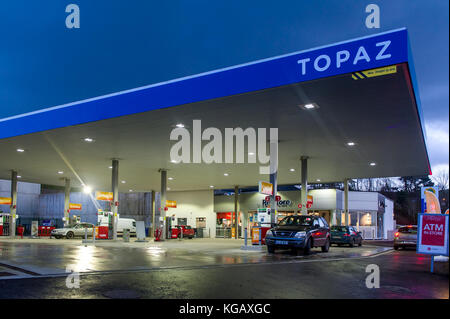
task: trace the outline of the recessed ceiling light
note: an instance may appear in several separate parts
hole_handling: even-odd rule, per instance
[[[254,152],[250,152],[249,151],[248,155],[252,156],[256,154]]]
[[[129,192],[133,192],[132,188],[131,190],[130,188]]]
[[[83,190],[84,193],[86,194],[90,194],[92,190],[92,188],[90,186],[86,185],[84,185]]]
[[[376,163],[374,162],[372,162],[368,165],[372,166],[376,166]]]
[[[16,151],[21,153],[25,151],[24,149],[18,148]]]
[[[354,146],[357,144],[354,142],[348,142],[347,145],[350,146]]]
[[[17,178],[21,178],[23,176],[18,175]]]
[[[290,172],[294,172],[296,170],[292,168],[288,170],[292,171]]]
[[[319,108],[319,106],[315,103],[308,103],[306,104],[300,105],[300,109],[301,108],[305,110],[311,110]]]
[[[229,174],[228,173],[224,173],[224,176],[229,176]]]
[[[65,172],[61,171],[58,171],[58,174],[63,174]]]
[[[174,163],[179,163],[175,160],[172,160],[169,162]]]
[[[208,186],[211,188],[214,188],[214,186],[212,185]]]
[[[170,190],[169,186],[168,188],[167,186],[167,190]]]
[[[315,181],[319,182],[322,180],[318,179]]]
[[[123,184],[127,182],[123,180],[120,182],[123,183]]]
[[[110,169],[111,169],[114,167],[112,166],[107,167]]]
[[[171,177],[168,177],[168,180],[173,180],[175,178]]]
[[[83,141],[88,142],[92,142],[95,140],[93,138],[87,137],[83,139],[85,140]]]
[[[176,127],[180,128],[184,128],[185,127],[184,124],[180,123],[176,124]]]

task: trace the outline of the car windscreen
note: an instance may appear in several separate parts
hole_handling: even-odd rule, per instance
[[[404,233],[417,234],[417,227],[413,226],[414,227],[402,227],[398,229],[399,234],[400,233]]]
[[[312,218],[308,216],[288,216],[281,220],[279,223],[280,226],[311,226],[313,223],[313,218]]]
[[[331,231],[343,232],[347,232],[347,228],[344,226],[332,226],[331,229]]]

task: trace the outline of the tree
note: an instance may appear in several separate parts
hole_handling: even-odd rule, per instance
[[[436,186],[438,186],[439,190],[444,190],[449,188],[449,171],[447,170],[439,170],[437,173],[432,176],[432,180],[436,183]]]
[[[415,192],[420,191],[421,186],[434,186],[434,184],[432,180],[426,175],[422,176],[405,176],[400,178],[403,184],[403,191],[408,192]]]

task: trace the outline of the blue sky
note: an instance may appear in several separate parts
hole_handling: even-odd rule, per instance
[[[380,1],[340,0],[308,1],[304,0],[288,1],[208,1],[204,0],[166,1],[133,0],[123,1],[99,0],[57,0],[35,1],[16,0],[4,2],[0,7],[0,33],[2,40],[0,55],[0,118],[135,87],[322,45],[407,26],[409,31],[428,138],[427,144],[433,171],[448,167],[449,125],[449,28],[449,2],[445,0],[392,0]],[[81,12],[81,29],[70,30],[65,27],[65,6],[70,3],[79,4]],[[381,29],[367,29],[365,25],[365,7],[371,3],[379,4],[381,11]]]

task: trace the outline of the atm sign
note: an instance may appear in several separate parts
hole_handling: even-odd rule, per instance
[[[419,214],[418,240],[417,251],[419,253],[429,254],[436,255],[448,255],[449,239],[449,215],[443,214]]]

